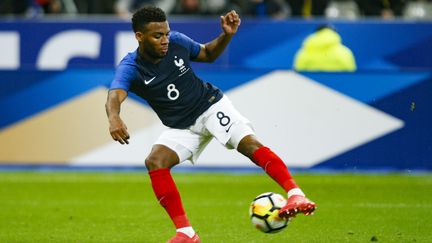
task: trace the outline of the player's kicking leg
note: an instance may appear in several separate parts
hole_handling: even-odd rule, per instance
[[[272,151],[268,148],[264,146],[252,135],[248,135],[242,139],[237,148],[238,151],[248,157],[259,166],[272,178],[287,192],[288,199],[286,204],[279,212],[279,217],[286,218],[295,217],[297,213],[302,213],[306,215],[312,214],[316,207],[315,203],[309,200],[295,182],[284,162]]]
[[[179,159],[176,153],[167,147],[162,145],[154,145],[150,154],[146,159],[146,166],[149,172],[153,190],[159,202],[164,208],[174,224],[176,228],[176,235],[167,242],[170,243],[199,243],[200,239],[192,227],[186,214],[182,204],[181,198],[175,183],[171,175],[170,170],[172,167],[179,163]]]

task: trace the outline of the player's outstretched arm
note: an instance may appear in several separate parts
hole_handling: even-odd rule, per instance
[[[105,106],[107,115],[109,122],[109,130],[111,135],[114,140],[122,144],[129,144],[128,140],[130,137],[127,131],[127,127],[121,119],[120,116],[120,111],[121,103],[125,100],[127,96],[127,91],[120,89],[115,89],[109,91],[106,104]]]
[[[220,17],[221,25],[223,32],[216,38],[210,42],[206,43],[207,44],[201,46],[201,49],[198,55],[194,61],[203,62],[212,62],[218,58],[222,53],[225,49],[234,34],[236,33],[241,22],[239,15],[233,10],[224,15]]]

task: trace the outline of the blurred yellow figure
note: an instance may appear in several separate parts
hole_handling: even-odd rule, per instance
[[[340,35],[336,31],[329,27],[324,27],[319,29],[304,40],[301,48],[296,52],[294,63],[294,69],[298,71],[325,71],[329,72],[350,71],[356,71],[356,64],[355,59],[351,50],[342,44]]]

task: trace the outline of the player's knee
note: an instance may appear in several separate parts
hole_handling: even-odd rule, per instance
[[[168,156],[165,156],[161,154],[156,154],[152,153],[145,159],[145,163],[146,167],[149,171],[159,169],[166,168],[170,168],[177,164],[179,162],[177,162]]]
[[[145,160],[145,164],[147,168],[149,171],[164,168],[168,168],[168,167],[164,165],[162,158],[158,157],[160,156],[149,155]]]

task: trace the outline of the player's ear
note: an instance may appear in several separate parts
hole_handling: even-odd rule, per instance
[[[143,39],[143,35],[144,36],[142,32],[138,31],[139,32],[135,32],[135,37],[140,43]]]

